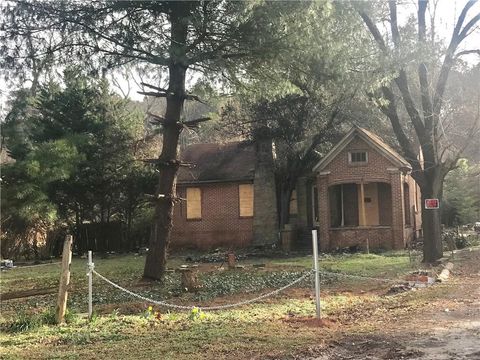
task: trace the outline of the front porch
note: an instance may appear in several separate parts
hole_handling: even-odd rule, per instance
[[[329,219],[328,240],[328,248],[333,249],[350,247],[391,249],[393,237],[392,230],[392,188],[390,183],[373,181],[369,182],[361,180],[357,182],[352,182],[329,185],[328,190]]]
[[[404,189],[399,181],[394,176],[393,181],[370,179],[366,178],[352,179],[347,182],[337,182],[329,183],[326,176],[319,179],[319,187],[324,196],[319,196],[320,218],[320,246],[323,251],[333,250],[343,248],[357,247],[361,249],[400,249],[405,246],[404,239],[405,220],[404,207],[409,208],[409,204],[404,204]]]

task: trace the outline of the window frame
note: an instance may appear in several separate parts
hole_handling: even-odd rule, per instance
[[[368,164],[369,160],[368,155],[368,151],[366,150],[353,150],[348,152],[348,161],[349,165],[354,165],[352,166],[359,165],[364,165]],[[365,155],[365,161],[354,161],[353,158],[353,154],[362,154],[364,153]]]

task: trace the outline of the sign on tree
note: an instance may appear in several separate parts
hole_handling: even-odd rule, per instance
[[[439,207],[439,199],[425,199],[425,209],[438,209]]]

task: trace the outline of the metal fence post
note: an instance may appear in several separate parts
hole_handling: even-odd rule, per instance
[[[316,309],[316,315],[319,320],[321,318],[321,314],[320,291],[320,280],[319,275],[318,252],[317,230],[312,230],[312,234],[313,256],[313,260],[315,279],[315,287]]]
[[[88,274],[87,272],[88,280],[88,319],[91,320],[93,312],[92,299],[92,294],[93,290],[92,287],[93,283],[92,279],[93,275],[93,268],[94,264],[92,261],[92,251],[88,251]]]

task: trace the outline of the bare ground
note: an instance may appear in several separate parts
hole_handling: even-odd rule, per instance
[[[464,251],[456,254],[454,261],[455,265],[452,276],[448,283],[448,290],[445,295],[434,300],[420,311],[400,319],[394,319],[389,323],[384,323],[380,326],[373,324],[373,330],[359,335],[345,334],[334,341],[320,348],[306,349],[294,357],[294,359],[324,360],[335,359],[341,360],[354,359],[367,360],[408,359],[431,360],[480,360],[480,249],[472,251]]]

